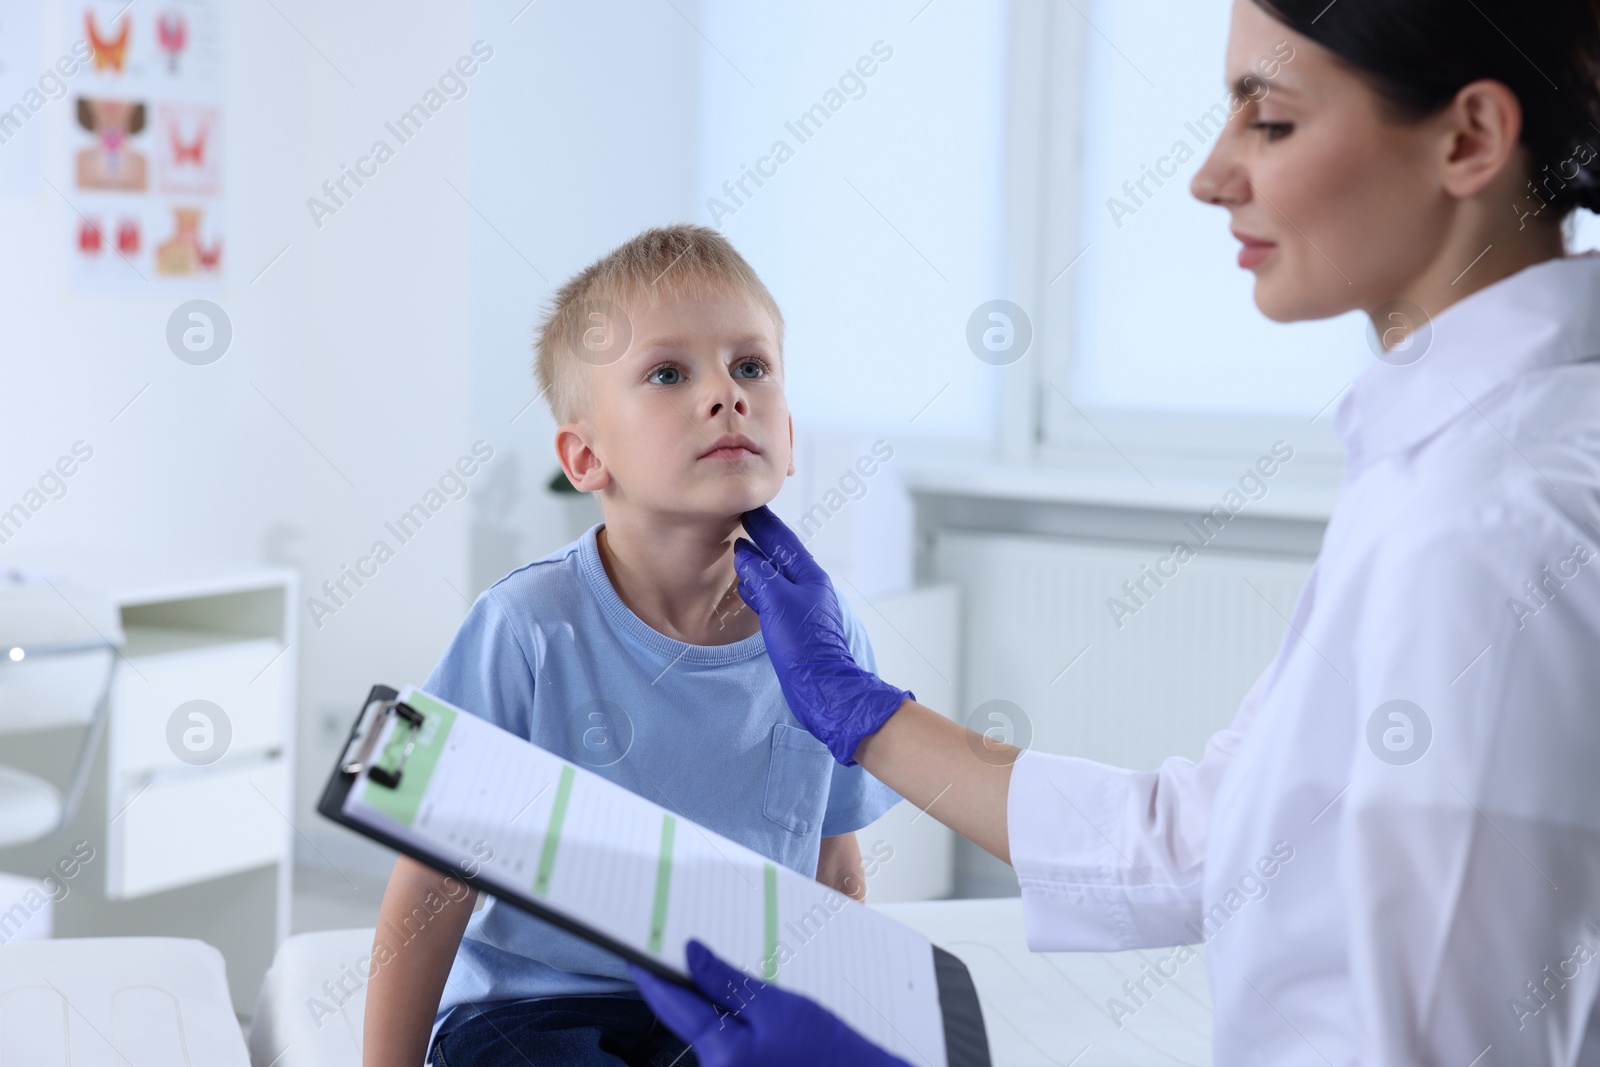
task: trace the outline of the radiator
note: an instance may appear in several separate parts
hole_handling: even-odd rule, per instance
[[[911,690],[921,701],[946,714],[954,714],[958,704],[959,680],[958,662],[959,601],[956,589],[946,585],[925,587],[895,596],[869,599],[850,583],[844,593],[866,630],[874,650],[878,672],[899,687]],[[874,863],[868,878],[868,899],[872,904],[945,898],[953,893],[955,834],[931,816],[905,801],[856,834],[864,856],[887,861]]]
[[[1232,552],[1205,547],[1184,563],[1169,557],[1170,546],[945,531],[936,534],[932,558],[938,580],[959,586],[963,608],[959,715],[970,727],[1045,752],[1075,755],[1136,769],[1151,769],[1171,754],[1197,759],[1208,736],[1228,723],[1244,694],[1275,653],[1312,560],[1308,557]],[[961,896],[1016,892],[1010,870],[964,842],[957,845],[956,890]]]

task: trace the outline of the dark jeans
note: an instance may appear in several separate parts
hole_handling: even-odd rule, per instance
[[[698,1067],[695,1055],[659,1021],[646,1003],[633,996],[575,996],[519,1002],[493,1008],[468,1018],[439,1039],[433,1050],[432,1067],[587,1067]]]

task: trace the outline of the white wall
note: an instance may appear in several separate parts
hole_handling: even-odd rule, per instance
[[[786,384],[797,422],[804,430],[855,431],[903,439],[942,433],[983,449],[992,435],[1003,369],[979,361],[967,345],[967,321],[978,304],[1012,294],[1003,273],[1003,188],[1007,4],[927,4],[922,0],[867,5],[840,0],[806,4],[755,5],[734,0],[704,0],[704,30],[719,48],[702,50],[701,146],[695,218],[721,229],[744,253],[772,290],[787,319]],[[799,118],[820,104],[826,117],[801,128]],[[747,176],[755,169],[772,174],[758,186]]]
[[[291,261],[253,287],[245,283],[284,243],[304,210],[281,192],[300,185],[306,150],[299,129],[308,109],[303,67],[297,55],[267,57],[247,44],[275,30],[252,8],[230,13],[228,122],[251,133],[228,138],[227,177],[231,184],[231,228],[226,236],[230,281],[219,298],[235,323],[234,347],[220,363],[198,369],[176,360],[165,344],[165,320],[182,297],[173,289],[121,297],[77,296],[68,285],[68,239],[77,215],[43,180],[28,195],[0,197],[0,316],[5,324],[0,344],[0,497],[9,506],[79,437],[94,449],[94,457],[69,482],[66,496],[43,507],[9,544],[19,548],[69,541],[139,550],[214,551],[230,547],[254,559],[272,502],[296,485],[275,459],[281,421],[249,383],[296,411],[279,371],[283,354],[304,349],[308,323],[276,312],[304,297],[304,280]],[[33,117],[47,132],[48,181],[71,195],[64,156],[71,96]],[[39,68],[71,47],[61,30],[61,3],[45,4],[46,47]]]
[[[469,187],[470,106],[501,77],[494,57],[467,82],[467,98],[449,102],[404,145],[384,127],[423,96],[477,38],[465,4],[429,5],[404,14],[372,5],[281,5],[264,46],[272,55],[301,57],[310,88],[303,130],[305,163],[285,189],[262,193],[261,201],[289,209],[291,250],[274,272],[302,253],[303,302],[276,305],[285,317],[304,313],[305,345],[278,354],[284,390],[299,405],[294,416],[317,450],[279,425],[274,450],[289,462],[296,489],[280,517],[284,539],[274,550],[300,566],[308,596],[383,539],[396,553],[336,614],[317,623],[302,609],[302,730],[296,819],[303,831],[301,859],[342,863],[366,856],[385,868],[391,859],[375,847],[352,851],[351,838],[312,814],[312,806],[363,694],[374,681],[420,681],[451,634],[468,590],[467,546],[470,511],[466,501],[450,501],[403,546],[383,525],[418,501],[474,440],[467,418],[471,210],[449,186]],[[384,139],[396,153],[335,215],[314,224],[305,201],[379,140]],[[270,100],[282,83],[267,70],[253,89]]]
[[[68,206],[46,185],[30,196],[0,198],[0,318],[6,323],[0,356],[0,497],[9,504],[79,437],[96,449],[63,498],[44,507],[9,545],[23,551],[70,542],[143,551],[287,562],[300,568],[308,592],[369,549],[386,519],[413,503],[470,443],[468,347],[469,211],[441,176],[467,187],[468,108],[449,104],[335,216],[314,227],[305,199],[383,135],[382,123],[417,99],[473,39],[465,5],[431,5],[399,16],[375,3],[340,8],[282,0],[277,5],[231,4],[227,10],[225,286],[211,295],[233,321],[233,346],[218,363],[198,368],[176,360],[165,344],[166,317],[189,294],[171,288],[124,298],[77,296],[70,287],[67,256]],[[450,585],[467,590],[468,505],[448,505],[338,613],[318,626],[301,608],[301,756],[295,819],[301,851],[316,861],[336,838],[311,811],[315,791],[334,758],[323,716],[342,732],[369,684],[422,677],[452,632],[463,604]],[[52,182],[70,192],[61,158],[70,110],[58,104],[48,114]],[[59,3],[46,12],[49,58],[66,49]],[[498,73],[492,61],[472,86],[474,93]]]
[[[483,215],[472,220],[471,366],[473,432],[496,447],[486,492],[474,497],[474,593],[512,569],[570,541],[560,505],[543,488],[558,467],[553,444],[555,423],[536,393],[531,371],[533,333],[548,293],[582,267],[645,227],[692,220],[700,37],[671,4],[635,4],[617,0],[525,6],[526,0],[477,4],[477,34],[494,43],[497,82],[474,99],[473,184],[464,190]],[[676,8],[697,19],[697,5],[678,1]]]
[[[300,741],[294,817],[301,860],[369,874],[387,870],[389,856],[325,825],[312,808],[360,698],[372,682],[422,681],[478,591],[505,572],[570,540],[570,517],[542,488],[555,468],[552,419],[535,397],[530,371],[532,330],[549,291],[595,257],[646,226],[699,219],[722,156],[822,91],[878,37],[892,38],[897,58],[843,121],[784,177],[790,182],[733,231],[793,313],[793,343],[811,367],[795,383],[803,422],[851,427],[838,437],[800,433],[813,466],[790,486],[783,503],[796,514],[822,497],[876,437],[854,396],[829,381],[862,352],[837,352],[826,307],[841,294],[856,300],[873,256],[914,254],[837,213],[842,173],[872,185],[930,235],[942,226],[940,196],[983,199],[994,169],[967,149],[984,144],[992,99],[940,81],[973,16],[955,10],[911,24],[914,7],[851,21],[848,35],[813,24],[804,60],[778,71],[790,26],[700,4],[462,2],[407,9],[283,0],[227,6],[225,285],[206,295],[169,288],[123,297],[77,295],[68,272],[69,207],[48,187],[0,200],[0,314],[7,325],[0,349],[0,498],[9,504],[80,437],[96,455],[11,543],[20,551],[65,544],[292,564],[324,611],[300,604]],[[817,550],[873,598],[907,584],[909,562],[864,551],[876,529],[906,525],[893,462],[819,536]],[[998,283],[993,211],[975,204],[968,228],[927,241],[968,304]],[[199,368],[178,361],[165,346],[166,318],[190,294],[213,297],[233,321],[233,346],[219,362]],[[950,322],[948,409],[926,417],[929,427],[974,429],[986,416],[984,373],[961,345],[965,309]],[[815,249],[787,249],[785,212],[827,202],[838,240],[859,240],[853,273],[816,276]],[[477,439],[495,455],[413,540],[401,545],[384,525],[417,501]],[[478,41],[484,42],[464,99],[450,100],[404,145],[386,128]],[[848,313],[892,340],[927,298],[946,303],[943,282],[905,277],[883,322],[869,323],[872,301]],[[396,554],[341,604],[320,590],[383,539]],[[383,139],[394,155],[340,204],[322,189]],[[725,113],[726,81],[718,48],[763,71],[762,88]],[[51,180],[64,191],[70,96],[46,111]],[[913,169],[944,154],[966,159],[912,206]],[[56,0],[42,14],[48,37],[40,68],[69,46]],[[947,94],[943,123],[920,131],[905,126],[935,88]],[[905,432],[912,411],[887,410]],[[337,209],[313,218],[310,197]]]
[[[303,748],[300,807],[305,818],[360,696],[372,681],[421,682],[436,663],[476,594],[505,572],[570,540],[562,510],[542,489],[555,468],[552,421],[531,380],[531,341],[538,312],[552,287],[640,228],[690,217],[697,35],[669,5],[645,9],[618,1],[554,6],[519,1],[430,8],[423,19],[382,16],[371,4],[349,12],[324,11],[318,43],[360,89],[355,92],[327,68],[318,95],[343,102],[320,117],[311,189],[357,153],[477,40],[490,51],[459,101],[452,101],[319,232],[301,227],[320,244],[310,287],[318,314],[310,363],[325,369],[324,418],[346,423],[372,488],[356,493],[320,464],[304,530],[321,548],[306,575],[309,593],[383,533],[383,522],[412,504],[472,442],[483,441],[494,454],[467,483],[467,496],[449,504],[322,631],[307,626],[306,744]],[[336,863],[386,870],[393,857],[385,850],[359,845],[311,820],[313,842],[340,841]],[[391,414],[384,427],[362,413],[376,402]],[[311,863],[328,858],[308,843]]]

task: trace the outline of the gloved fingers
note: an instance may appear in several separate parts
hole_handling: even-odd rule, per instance
[[[629,970],[644,999],[667,1027],[683,1041],[694,1044],[708,1033],[719,1029],[722,1014],[716,1006],[697,993],[661,978],[630,962]]]
[[[764,615],[770,599],[766,596],[768,583],[778,578],[778,570],[753,543],[740,537],[735,544],[735,569],[738,576],[737,592],[742,599],[760,615]]]
[[[749,998],[766,987],[763,982],[747,975],[719,958],[700,941],[691,939],[685,948],[690,974],[697,986],[704,994],[729,1011],[736,1012],[745,1007]]]
[[[742,524],[746,532],[764,554],[787,579],[800,584],[814,585],[827,582],[827,576],[794,532],[771,512],[770,508],[765,505],[742,514]]]

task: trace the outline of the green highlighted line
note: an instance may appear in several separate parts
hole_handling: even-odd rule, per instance
[[[778,969],[777,950],[777,877],[774,865],[768,862],[764,867],[764,902],[765,922],[762,963],[762,979],[770,983],[775,981]]]
[[[562,826],[575,775],[572,766],[564,766],[561,770],[549,824],[542,847],[534,885],[534,892],[544,896],[548,890]]]
[[[648,946],[652,954],[661,954],[672,866],[672,853],[675,829],[675,818],[669,814],[664,814],[662,825],[656,884]]]

